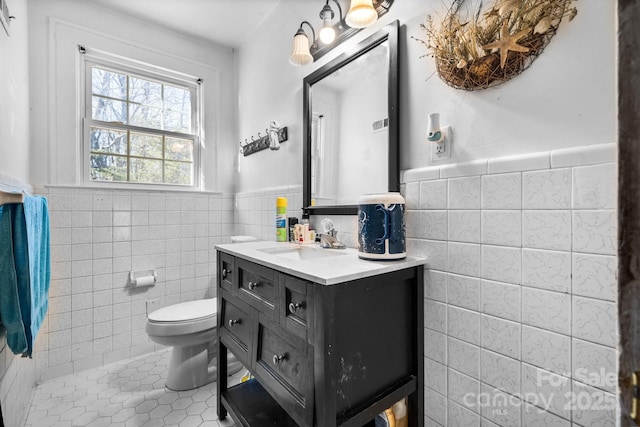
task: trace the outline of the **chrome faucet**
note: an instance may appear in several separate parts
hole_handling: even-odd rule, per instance
[[[322,248],[341,249],[345,249],[346,245],[341,242],[336,238],[337,232],[335,229],[332,229],[327,232],[320,235],[320,245]]]

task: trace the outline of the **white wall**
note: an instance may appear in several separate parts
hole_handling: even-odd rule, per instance
[[[88,50],[97,49],[134,59],[203,79],[205,127],[203,161],[204,189],[211,191],[230,191],[232,184],[233,160],[231,140],[235,140],[235,98],[234,55],[232,50],[201,42],[90,4],[82,1],[66,0],[55,1],[35,0],[30,3],[30,55],[31,62],[33,167],[32,182],[39,185],[44,184],[72,185],[81,183],[75,168],[78,162],[80,122],[77,118],[78,77],[80,58],[76,45],[84,45]]]
[[[445,8],[440,0],[397,0],[384,20],[345,43],[350,46],[395,18],[400,20],[400,132],[401,170],[428,167],[427,114],[441,112],[441,124],[454,126],[454,151],[447,167],[422,169],[403,185],[408,210],[406,218],[409,255],[427,257],[428,265],[425,276],[425,425],[452,425],[615,425],[614,388],[609,384],[586,385],[580,372],[613,374],[616,370],[615,255],[615,145],[588,147],[617,141],[616,42],[615,2],[577,2],[578,16],[571,22],[565,22],[541,56],[523,74],[500,86],[477,92],[455,91],[434,75],[434,64],[421,44],[410,37],[423,37],[420,27],[427,14]],[[271,19],[239,50],[239,135],[247,138],[274,117],[289,127],[290,139],[279,152],[265,151],[239,160],[238,190],[253,194],[266,187],[299,184],[302,180],[302,78],[340,53],[341,48],[311,66],[296,68],[287,63],[291,39],[301,19],[316,21],[317,6],[289,0],[282,0]],[[501,388],[514,397],[514,407],[465,407],[464,394],[492,396]],[[354,216],[334,217],[341,241],[356,247],[357,223]],[[571,395],[610,403],[593,411],[582,406],[570,412],[562,408]],[[242,223],[253,224],[274,214],[248,208],[249,202],[236,207],[236,218],[250,216]],[[518,400],[527,392],[544,399],[556,398],[547,412],[540,408],[541,400]],[[462,168],[454,164],[491,158]],[[560,381],[561,387],[549,386],[548,378]],[[509,156],[532,154],[516,160]],[[247,233],[260,228],[246,226]]]
[[[9,5],[10,13],[17,18],[10,25],[11,36],[7,36],[0,24],[0,183],[15,188],[29,188],[29,134],[29,106],[28,9],[26,0],[12,0]],[[5,426],[18,426],[24,424],[35,388],[37,372],[35,360],[13,355],[6,343],[6,329],[0,326],[0,403]]]
[[[418,59],[424,52],[420,43],[408,39],[402,52],[400,72],[401,92],[401,161],[402,169],[424,166],[427,158],[426,130],[428,113],[441,112],[441,125],[452,125],[455,135],[453,163],[571,147],[614,142],[617,134],[616,93],[616,45],[615,2],[577,2],[578,15],[572,22],[563,22],[557,34],[532,66],[518,77],[496,88],[475,92],[452,89],[436,76],[426,80],[436,68],[430,58]],[[423,22],[423,14],[407,21],[406,40],[409,36],[422,37],[418,25]],[[594,54],[598,57],[598,66],[593,66]]]
[[[238,50],[238,130],[239,140],[250,139],[252,135],[257,136],[257,132],[263,132],[271,120],[278,120],[282,126],[288,126],[289,140],[282,144],[279,151],[264,150],[247,157],[238,156],[239,173],[236,190],[241,192],[266,188],[302,184],[302,78],[313,69],[292,67],[289,63],[288,59],[294,34],[303,16],[307,15],[309,3],[283,0],[272,14]]]
[[[245,139],[262,130],[271,118],[289,126],[290,139],[279,152],[264,151],[241,159],[238,190],[245,191],[274,186],[302,183],[302,79],[348,46],[365,37],[392,20],[399,19],[401,25],[400,50],[400,124],[401,170],[426,166],[429,159],[426,140],[427,114],[440,111],[442,125],[451,125],[455,134],[454,157],[445,163],[453,163],[577,146],[613,142],[616,134],[615,2],[578,2],[578,16],[571,22],[565,22],[544,52],[528,70],[508,83],[485,91],[467,92],[451,88],[433,74],[435,67],[432,59],[419,57],[427,53],[421,44],[410,37],[423,37],[420,27],[427,14],[442,13],[444,7],[440,0],[408,0],[396,1],[388,14],[372,27],[363,31],[339,48],[309,66],[298,68],[290,65],[287,60],[294,34],[301,20],[306,19],[319,24],[318,5],[294,0],[282,0],[275,11],[241,48],[238,55],[239,83],[239,137]]]
[[[7,36],[0,24],[0,101],[0,155],[0,173],[13,177],[27,183],[29,176],[29,100],[28,27],[27,0],[16,0],[9,3],[11,14],[17,17],[11,23],[11,37]]]
[[[31,124],[31,183],[50,199],[52,276],[49,311],[38,339],[35,355],[42,379],[66,374],[154,349],[144,330],[147,300],[161,305],[213,296],[215,274],[215,246],[233,229],[232,198],[220,195],[233,187],[233,164],[236,147],[229,142],[236,140],[236,89],[234,51],[195,40],[79,0],[29,1],[29,44],[23,51],[30,52]],[[203,179],[205,192],[195,194],[191,192],[82,188],[78,170],[81,123],[78,118],[80,56],[77,45],[114,54],[203,79],[204,123]],[[155,287],[142,290],[128,288],[128,270],[142,271],[156,268],[161,278]]]
[[[350,89],[342,92],[341,101],[341,108],[340,135],[338,139],[338,146],[336,174],[337,179],[336,186],[337,204],[353,204],[362,194],[378,192],[386,192],[388,188],[388,127],[376,133],[372,129],[373,122],[387,117],[387,96],[382,97],[371,88],[387,88],[386,76],[382,75],[373,75],[359,82]],[[365,167],[368,165],[381,165],[375,168]]]

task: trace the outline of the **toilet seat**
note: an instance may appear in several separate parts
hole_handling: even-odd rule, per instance
[[[150,335],[161,336],[170,336],[194,333],[217,327],[217,298],[192,301],[177,304],[169,306],[156,310],[148,315],[146,330]]]
[[[148,315],[149,320],[155,322],[174,322],[191,321],[217,315],[217,298],[211,298],[213,299],[208,299],[192,301],[171,305],[154,311]]]

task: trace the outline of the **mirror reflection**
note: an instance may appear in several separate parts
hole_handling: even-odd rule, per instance
[[[363,194],[382,193],[399,190],[397,54],[398,22],[395,21],[309,75],[304,80],[304,153],[303,200],[305,212],[313,215],[332,214],[352,215],[357,213],[357,201]]]
[[[312,85],[311,130],[311,197],[317,206],[354,204],[363,193],[386,192],[388,188],[388,84],[389,42],[388,40]]]

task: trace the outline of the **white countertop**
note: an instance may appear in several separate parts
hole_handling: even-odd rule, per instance
[[[215,249],[294,276],[325,285],[330,285],[390,272],[425,264],[427,260],[423,258],[407,257],[400,260],[378,261],[365,260],[358,257],[358,251],[350,248],[344,249],[327,249],[319,248],[319,244],[301,245],[295,243],[266,241],[216,245]],[[294,260],[287,256],[302,246],[304,251],[308,249],[322,251],[316,259],[311,252],[312,259]],[[278,251],[282,251],[282,255],[277,254]],[[267,251],[277,252],[271,254]]]

